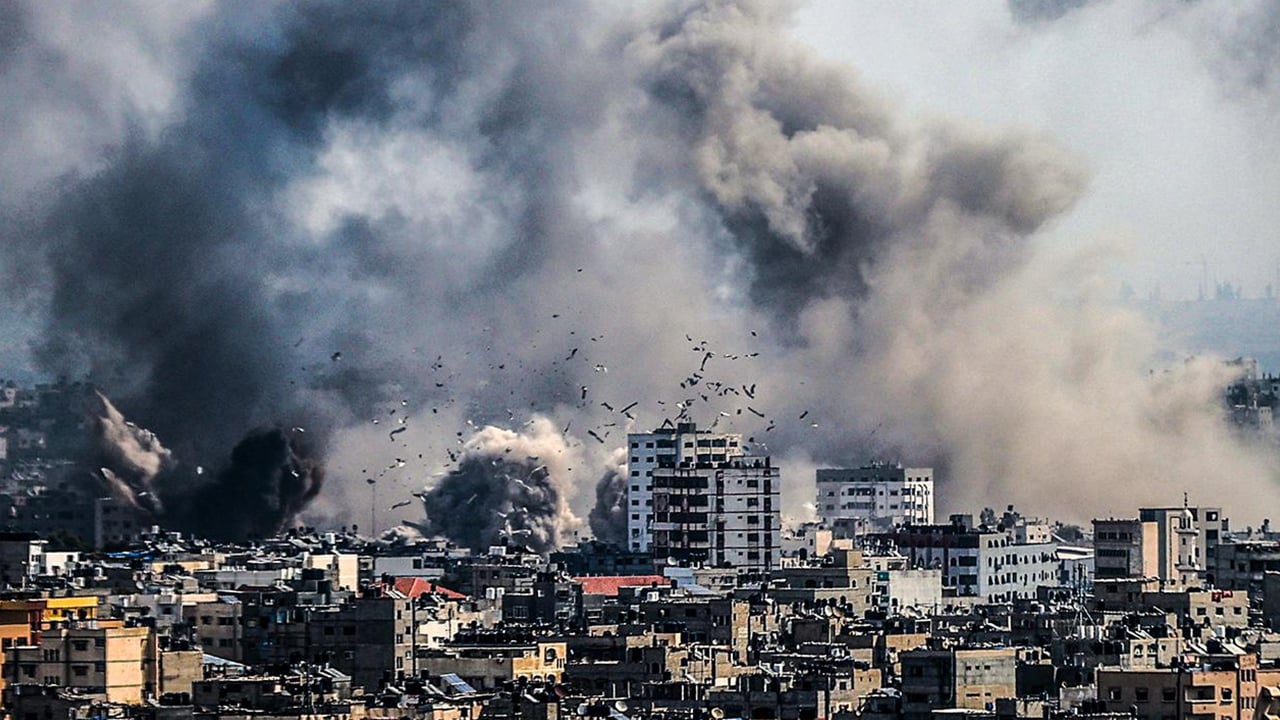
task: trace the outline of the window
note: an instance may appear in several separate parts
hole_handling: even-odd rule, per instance
[[[1141,703],[1149,702],[1149,689],[1144,687],[1136,687],[1134,691],[1135,695],[1135,701]]]

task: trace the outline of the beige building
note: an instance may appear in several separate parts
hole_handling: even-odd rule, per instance
[[[63,626],[73,621],[91,620],[97,617],[98,607],[98,598],[89,596],[0,601],[0,652],[0,687],[2,691],[9,675],[4,664],[10,648],[37,645],[41,631]]]
[[[218,599],[211,601],[202,601],[183,607],[184,620],[194,626],[198,638],[206,653],[222,658],[239,662],[243,662],[242,633],[242,603],[235,599]]]
[[[561,682],[565,668],[567,647],[565,642],[539,642],[517,644],[469,644],[452,646],[444,650],[421,650],[416,662],[419,670],[433,676],[454,672],[478,691],[497,690],[505,683],[519,680]]]
[[[1095,519],[1093,523],[1095,556],[1095,578],[1100,579],[1160,577],[1160,537],[1158,524],[1153,521],[1144,521],[1137,519]]]
[[[1097,673],[1098,699],[1104,702],[1108,711],[1130,712],[1136,720],[1162,720],[1173,717],[1189,720],[1246,720],[1254,717],[1259,687],[1257,656],[1251,653],[1222,651],[1224,652],[1188,657],[1181,667],[1139,670],[1099,669]]]
[[[82,688],[102,693],[108,702],[139,703],[145,698],[156,694],[160,686],[155,632],[145,627],[121,627],[119,623],[100,621],[82,627],[45,630],[41,633],[39,646],[15,647],[6,652],[6,681],[10,684],[22,683]]]

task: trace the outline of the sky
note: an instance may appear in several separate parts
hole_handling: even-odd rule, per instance
[[[1000,2],[944,3],[909,1],[898,3],[811,2],[796,15],[795,33],[826,55],[854,65],[869,84],[924,114],[947,114],[1046,133],[1085,159],[1092,176],[1088,194],[1044,237],[1047,243],[1078,244],[1103,241],[1118,248],[1111,274],[1146,298],[1157,286],[1168,301],[1197,299],[1205,261],[1212,286],[1220,281],[1240,286],[1246,296],[1263,297],[1267,285],[1280,286],[1280,160],[1280,17],[1273,3],[1258,1],[1023,3],[1023,14]]]
[[[265,425],[302,437],[323,466],[300,520],[329,525],[375,519],[381,529],[476,537],[452,520],[482,514],[487,532],[525,530],[549,548],[590,532],[608,537],[627,513],[617,455],[626,433],[681,419],[742,433],[784,467],[786,512],[812,514],[813,468],[887,458],[938,468],[940,513],[1007,504],[1074,521],[1119,507],[1213,497],[1253,523],[1263,500],[1280,499],[1275,453],[1224,425],[1218,393],[1234,372],[1117,299],[1123,281],[1141,298],[1195,299],[1202,270],[1256,298],[1276,276],[1280,183],[1277,9],[1263,2],[822,3],[715,2],[466,4],[4,3],[0,36],[0,277],[4,284],[0,365],[10,377],[91,376],[127,418],[164,440],[130,452],[132,493],[155,490],[181,508],[197,467],[238,467],[231,449]],[[272,485],[312,460],[271,445],[289,464],[237,480]]]

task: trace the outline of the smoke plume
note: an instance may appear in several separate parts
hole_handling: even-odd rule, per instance
[[[490,426],[477,430],[464,444],[458,466],[422,496],[426,519],[418,528],[427,534],[445,537],[461,546],[480,551],[494,544],[508,543],[527,547],[536,552],[547,552],[567,543],[582,525],[568,504],[569,483],[567,476],[579,454],[573,451],[549,420],[539,417],[531,421],[525,430],[519,433]]]
[[[87,21],[29,2],[0,36],[11,48],[0,71],[0,121],[26,139],[47,128],[58,149],[2,138],[0,272],[28,330],[32,360],[42,371],[87,374],[163,444],[110,416],[101,431],[119,494],[136,498],[154,486],[165,520],[223,537],[265,533],[296,517],[348,523],[376,479],[384,520],[439,472],[426,494],[422,530],[479,549],[506,536],[544,551],[569,541],[584,515],[601,538],[625,526],[616,453],[628,430],[647,430],[678,416],[739,433],[783,466],[785,504],[797,509],[814,498],[808,466],[850,464],[885,455],[939,466],[941,511],[1010,502],[1077,520],[1202,488],[1225,504],[1274,495],[1272,458],[1236,440],[1221,420],[1217,394],[1224,377],[1210,360],[1153,370],[1156,340],[1138,316],[1097,301],[1110,250],[1065,252],[1043,236],[1087,192],[1086,164],[1036,132],[912,114],[790,36],[788,8],[746,0],[612,6],[574,2],[514,5],[320,2],[261,6],[216,4],[188,13],[121,12],[105,49],[94,32],[45,33]],[[1044,3],[1046,19],[1078,3]],[[320,494],[319,460],[331,479]]]
[[[596,539],[626,547],[628,541],[627,531],[627,507],[626,503],[627,481],[627,452],[625,448],[619,448],[610,459],[608,466],[597,482],[595,488],[595,501],[588,518],[589,526]]]
[[[137,511],[142,519],[216,540],[242,540],[267,537],[287,528],[321,489],[324,469],[311,457],[298,429],[289,434],[281,429],[254,429],[233,448],[229,462],[207,477],[202,466],[184,466],[154,433],[128,422],[105,396],[96,392],[89,412],[94,434],[94,462],[100,464],[99,472],[111,496]]]

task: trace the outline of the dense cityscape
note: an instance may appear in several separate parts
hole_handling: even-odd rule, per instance
[[[989,0],[985,2],[802,0],[302,0],[286,1],[0,0],[0,720],[1280,720],[1280,165],[1280,4],[1273,0]]]
[[[1142,718],[1255,718],[1280,709],[1280,531],[1233,527],[1223,509],[1173,496],[1162,506],[1122,508],[1083,527],[1026,516],[1013,506],[935,518],[935,471],[886,461],[816,471],[815,521],[797,522],[781,515],[782,469],[767,456],[751,455],[745,438],[681,422],[626,436],[625,544],[588,539],[535,553],[517,517],[476,548],[396,530],[371,538],[348,526],[326,532],[288,522],[280,533],[228,542],[167,529],[103,468],[87,468],[83,457],[100,429],[101,395],[88,384],[61,382],[30,387],[6,383],[0,396],[0,466],[3,470],[0,625],[4,707],[14,720],[57,718],[555,718],[563,716],[673,718]],[[1272,416],[1280,381],[1238,362],[1239,378],[1224,393],[1223,413],[1243,432],[1274,443]]]

